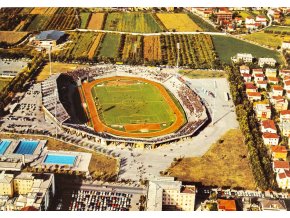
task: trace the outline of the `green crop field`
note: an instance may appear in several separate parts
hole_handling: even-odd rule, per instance
[[[120,43],[121,37],[121,35],[119,34],[113,34],[107,33],[104,37],[104,38],[100,46],[101,46],[100,50],[99,57],[115,58],[118,57],[118,51]]]
[[[88,20],[90,16],[91,13],[82,13],[80,14],[81,20],[81,24],[80,28],[83,29],[85,29],[87,26]]]
[[[36,31],[45,30],[51,18],[51,16],[47,15],[37,15],[32,21],[28,27],[27,27],[26,31]]]
[[[105,81],[94,86],[92,90],[92,95],[98,110],[98,112],[103,122],[107,125],[116,125],[154,123],[166,123],[166,128],[176,120],[173,110],[167,103],[157,87],[142,81],[121,79],[122,80],[117,80]],[[122,84],[112,84],[112,81],[117,82]],[[128,84],[124,83],[128,82]]]
[[[283,33],[283,34],[285,33],[290,34],[290,28],[289,26],[285,27],[281,26],[271,26],[267,28],[266,27],[265,31],[273,31],[274,33],[278,32],[276,33]]]
[[[219,57],[222,62],[230,64],[231,62],[231,57],[237,54],[238,53],[251,53],[255,58],[266,57],[271,57],[275,59],[279,62],[281,63],[281,59],[280,54],[276,51],[270,50],[241,40],[230,37],[224,36],[219,36],[213,35],[212,38],[214,43],[215,49]]]
[[[160,32],[163,30],[162,29],[157,23],[153,17],[150,13],[109,13],[107,17],[104,29],[106,30],[117,31],[131,32],[148,33]]]

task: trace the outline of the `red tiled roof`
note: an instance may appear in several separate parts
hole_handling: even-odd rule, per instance
[[[246,19],[253,19],[255,18],[251,16],[247,16],[249,17],[246,17]]]
[[[282,96],[272,96],[272,99],[277,100],[284,100],[284,97]]]
[[[240,70],[249,70],[249,67],[245,65],[241,65],[243,66],[240,66]]]
[[[251,70],[254,72],[263,72],[263,69],[259,68],[256,68]]]
[[[246,89],[257,89],[257,87],[252,83],[245,83]]]
[[[251,74],[245,73],[243,73],[242,76],[245,77],[251,77]]]
[[[290,178],[290,170],[284,170],[284,172],[280,173],[279,174],[279,178],[282,179],[286,178],[286,177]]]
[[[283,110],[279,113],[282,115],[290,115],[290,110]]]
[[[253,97],[261,97],[261,93],[257,92],[248,92],[248,94],[247,92],[248,96]]]
[[[279,153],[287,153],[286,147],[284,146],[272,146],[271,149],[272,152]]]
[[[289,86],[290,84],[290,80],[288,80],[284,82],[286,86]]]
[[[283,89],[283,87],[278,85],[274,85],[273,87],[272,85],[273,90],[282,91]]]
[[[279,71],[280,73],[287,74],[289,73],[290,75],[290,70],[288,69],[283,69]]]
[[[267,84],[267,81],[257,81],[258,84]]]
[[[259,73],[258,73],[253,76],[255,77],[264,77],[266,75]]]
[[[263,133],[263,138],[280,138],[278,137],[280,136],[275,133],[271,133],[265,132],[267,133]]]
[[[278,78],[274,77],[268,77],[268,80],[273,81],[279,82],[278,81],[280,80]]]
[[[218,207],[220,210],[231,211],[236,211],[236,205],[235,200],[217,199],[219,200],[217,200],[218,202]]]
[[[285,161],[273,161],[274,167],[274,168],[278,169],[276,168],[283,169],[289,169],[289,162]]]
[[[267,129],[268,128],[272,128],[270,129],[276,130],[275,123],[273,120],[266,120],[262,121],[262,126]]]
[[[290,80],[290,76],[288,75],[287,75],[282,79],[285,81]]]

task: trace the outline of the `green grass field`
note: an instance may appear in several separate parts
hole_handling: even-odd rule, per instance
[[[109,81],[103,82],[98,84],[93,87],[92,92],[93,98],[97,106],[98,112],[102,120],[105,124],[114,128],[115,127],[110,125],[116,125],[154,123],[167,123],[166,127],[173,123],[176,119],[173,111],[164,99],[158,88],[150,84],[140,81],[127,80],[123,79],[117,81],[123,84],[113,84]],[[128,84],[124,84],[124,82],[129,82]]]
[[[238,53],[251,53],[255,58],[264,57],[271,57],[275,59],[279,62],[281,63],[281,59],[280,55],[277,51],[273,51],[244,41],[230,37],[224,36],[219,36],[213,35],[212,37],[216,51],[221,61],[230,64],[231,62],[231,57],[237,54]]]
[[[150,13],[109,13],[107,17],[104,29],[107,30],[117,31],[132,32],[146,33],[147,31],[148,33],[161,32],[162,30],[163,29],[159,26]]]
[[[121,37],[121,35],[119,34],[113,34],[107,33],[104,37],[104,38],[101,44],[101,47],[99,55],[101,57],[109,57],[116,58],[118,55],[118,51],[120,43]]]
[[[265,29],[266,30],[277,32],[276,31],[278,32],[285,33],[289,34],[290,32],[290,27],[289,26],[285,27],[279,26],[271,26]]]
[[[46,26],[47,26],[49,21],[51,18],[51,16],[47,15],[37,15],[32,21],[28,27],[27,27],[26,31],[36,31],[45,30]]]

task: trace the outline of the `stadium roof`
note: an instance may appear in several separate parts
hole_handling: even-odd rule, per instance
[[[51,30],[47,30],[49,31],[43,31],[38,35],[35,37],[35,39],[40,40],[57,40],[65,34],[65,32],[61,31]]]

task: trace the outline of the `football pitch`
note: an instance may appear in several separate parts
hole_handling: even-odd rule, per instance
[[[174,123],[176,119],[174,112],[156,86],[143,81],[122,79],[120,80],[104,81],[104,82],[97,84],[92,88],[92,94],[100,119],[108,126],[119,129],[124,129],[125,125],[132,124],[160,124],[159,130],[167,127]],[[155,130],[157,130],[159,126],[155,126]],[[153,127],[150,131],[154,131]]]

